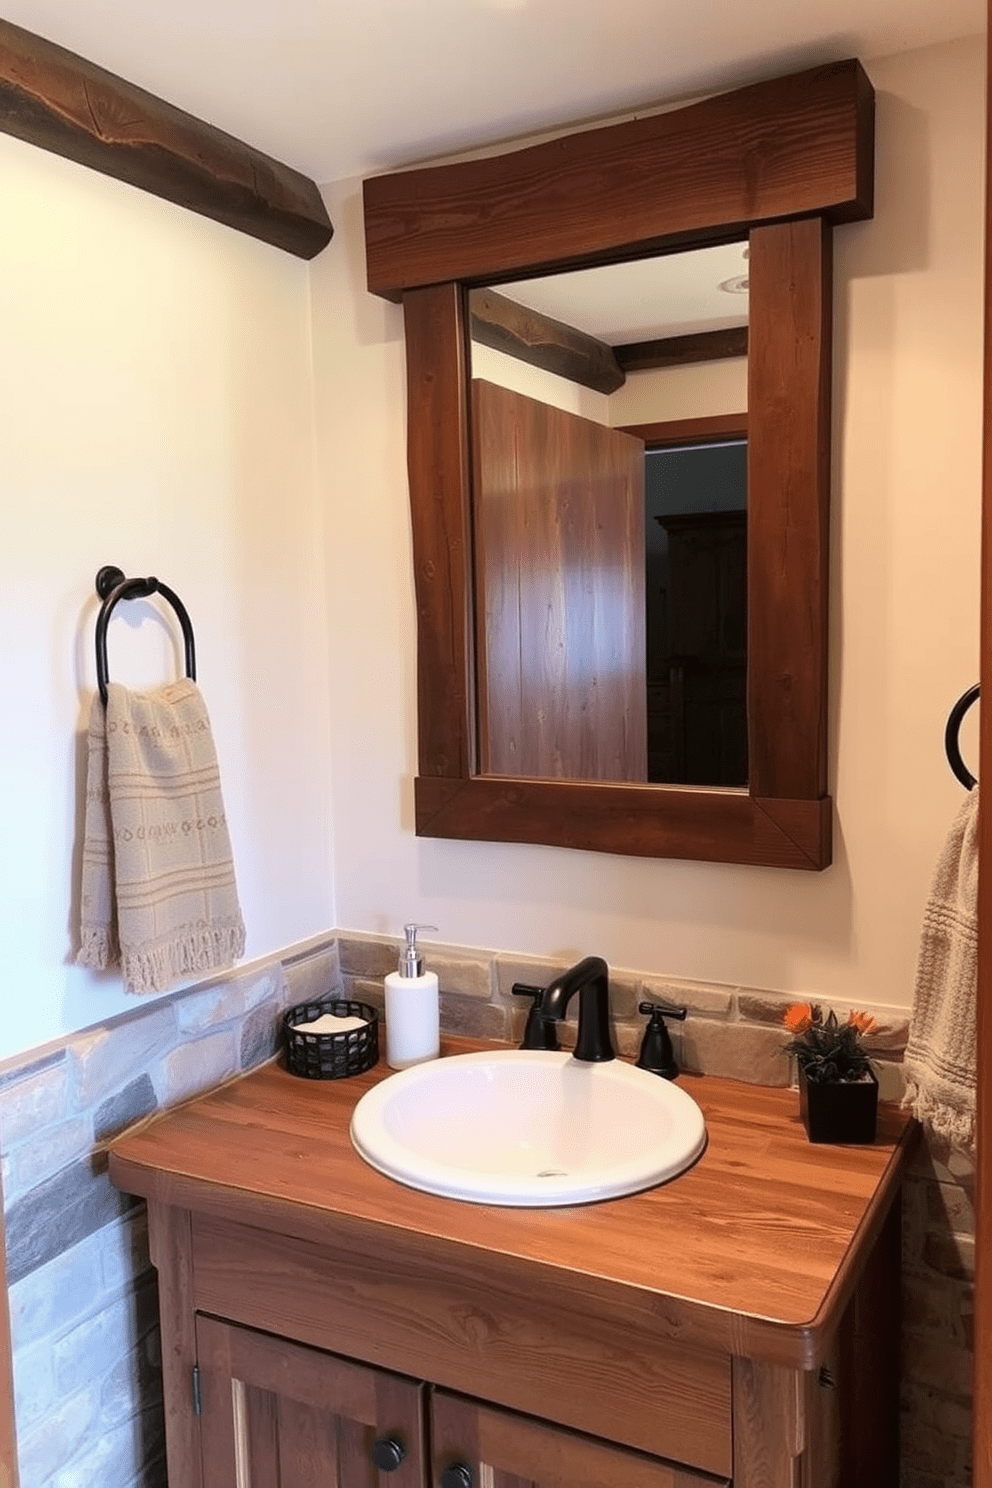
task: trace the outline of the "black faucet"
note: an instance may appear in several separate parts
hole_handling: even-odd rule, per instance
[[[516,982],[511,988],[512,994],[520,996],[530,996],[534,1001],[528,1012],[523,1038],[520,1046],[521,1050],[545,1050],[558,1051],[560,1047],[557,1033],[554,1023],[541,1021],[541,1007],[545,994],[545,988]]]
[[[559,1022],[564,1018],[569,1001],[577,991],[580,995],[577,1040],[573,1053],[576,1059],[590,1063],[615,1059],[609,1023],[608,966],[601,957],[589,956],[561,974],[550,983],[537,1007],[538,1016],[544,1024]]]

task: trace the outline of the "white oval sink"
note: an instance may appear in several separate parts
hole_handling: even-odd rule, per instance
[[[705,1147],[705,1123],[696,1101],[677,1085],[618,1060],[587,1064],[564,1052],[513,1050],[456,1055],[416,1065],[386,1079],[359,1099],[351,1123],[351,1142],[366,1162],[391,1178],[423,1191],[476,1203],[545,1207],[591,1202],[637,1192],[674,1177],[692,1163]]]

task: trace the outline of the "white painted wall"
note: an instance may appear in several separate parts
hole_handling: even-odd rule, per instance
[[[130,574],[156,573],[181,595],[195,624],[199,676],[214,725],[251,957],[333,926],[335,916],[330,848],[327,660],[320,511],[315,503],[308,266],[274,249],[14,140],[0,135],[0,687],[6,714],[0,738],[0,938],[5,962],[0,1058],[131,1006],[116,976],[97,976],[69,965],[81,800],[82,733],[95,680],[92,652],[96,569],[111,561]],[[175,670],[171,627],[156,620],[150,604],[119,605],[109,628],[112,677],[154,684]]]
[[[584,418],[604,424],[610,423],[610,397],[477,342],[473,342],[471,353],[472,376],[508,389]]]
[[[739,413],[747,410],[747,358],[730,358],[723,360],[656,369],[629,374],[623,386],[609,396],[609,422],[615,427],[634,424]]]
[[[628,374],[622,387],[607,396],[478,343],[472,342],[472,375],[586,418],[615,427],[633,424],[744,412],[747,408],[747,358],[735,358],[676,367],[652,369]]]
[[[877,218],[837,232],[832,782],[838,827],[835,865],[823,875],[613,857],[537,847],[434,841],[413,836],[412,783],[416,768],[415,621],[405,463],[405,393],[401,311],[365,292],[360,182],[328,189],[335,239],[312,266],[18,142],[0,136],[0,687],[8,708],[0,745],[0,931],[7,964],[0,1058],[106,1017],[128,1005],[115,976],[98,977],[70,966],[84,722],[92,690],[93,575],[104,562],[163,577],[186,599],[196,625],[200,677],[214,723],[252,957],[333,927],[393,932],[410,916],[437,924],[445,941],[555,955],[599,951],[617,965],[903,1006],[910,996],[919,921],[934,857],[961,795],[941,756],[947,708],[977,676],[984,45],[979,38],[870,65],[879,98]],[[143,604],[118,609],[111,630],[112,674],[129,682],[155,681],[174,664],[171,634]],[[314,387],[319,485],[314,483]]]
[[[317,258],[313,272],[319,473],[326,520],[332,712],[332,782],[338,925],[352,929],[395,932],[408,917],[435,923],[444,941],[547,954],[601,953],[618,966],[906,1007],[911,997],[919,924],[935,857],[961,794],[943,759],[942,732],[949,705],[977,678],[979,573],[984,85],[984,40],[977,38],[868,65],[879,96],[877,217],[836,233],[836,305],[831,780],[836,806],[836,860],[824,874],[623,858],[548,848],[417,839],[413,833],[412,781],[416,770],[415,614],[405,464],[404,370],[401,310],[365,293],[360,182],[340,182],[326,192],[340,250]]]

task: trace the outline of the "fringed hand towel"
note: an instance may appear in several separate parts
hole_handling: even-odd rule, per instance
[[[924,915],[910,1034],[905,1056],[906,1092],[903,1103],[942,1143],[973,1150],[975,1145],[976,1024],[977,961],[978,787],[969,792],[954,821],[938,862]]]
[[[195,683],[184,679],[154,692],[140,693],[110,682],[106,708],[97,694],[90,718],[82,876],[80,964],[97,969],[120,963],[127,991],[162,992],[182,979],[229,966],[244,953],[245,937],[212,732],[204,700]]]

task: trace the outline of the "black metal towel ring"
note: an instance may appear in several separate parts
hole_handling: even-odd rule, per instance
[[[958,736],[962,719],[970,707],[980,697],[980,687],[975,685],[963,694],[954,705],[948,717],[945,732],[945,749],[948,761],[955,776],[966,789],[970,790],[977,784],[977,780],[966,767],[961,756]]]
[[[170,603],[180,621],[184,642],[186,675],[191,681],[196,679],[194,637],[192,625],[186,608],[173,590],[154,576],[126,578],[122,570],[115,566],[107,565],[99,570],[96,577],[96,589],[103,602],[96,623],[95,642],[97,679],[101,699],[106,705],[108,677],[107,626],[113,609],[120,600],[147,597],[157,592]]]

